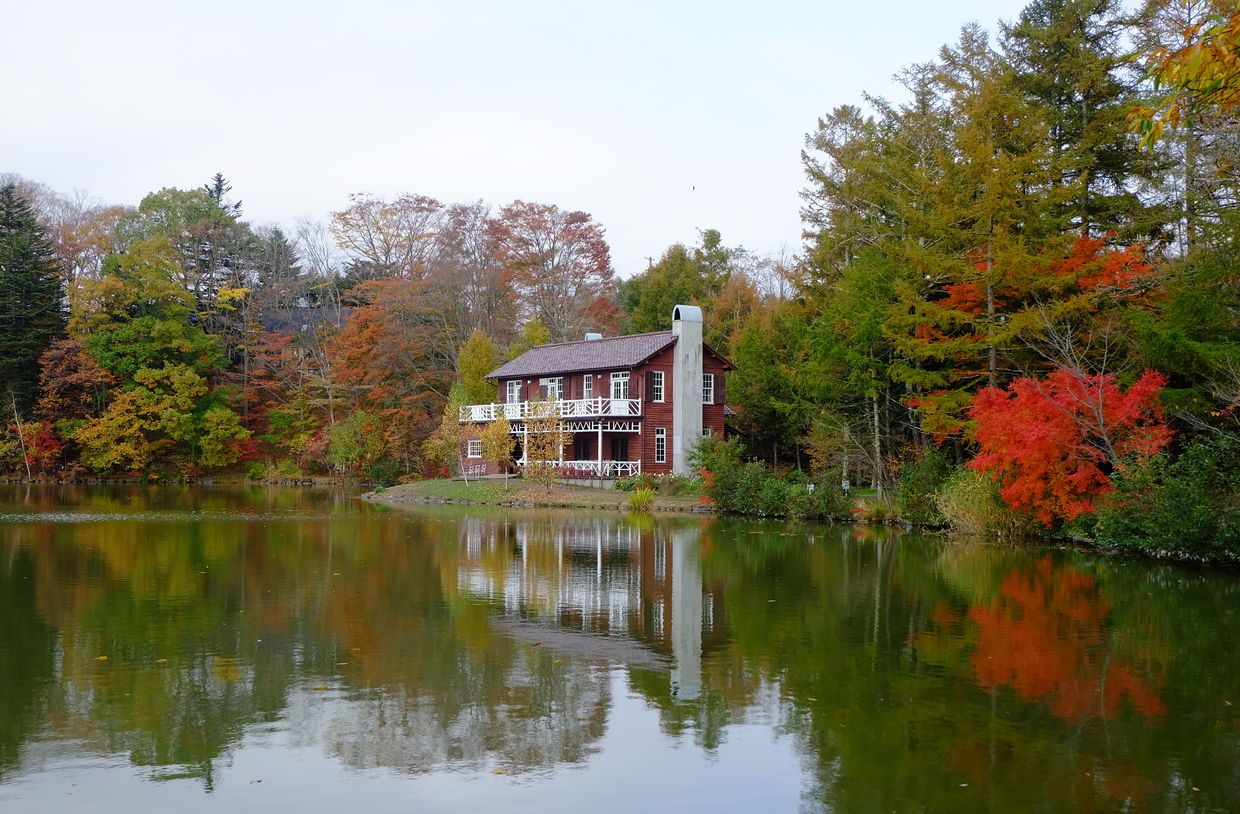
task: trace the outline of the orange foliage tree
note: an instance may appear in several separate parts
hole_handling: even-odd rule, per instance
[[[975,422],[974,437],[981,450],[968,466],[992,474],[1000,483],[1000,494],[1012,508],[1027,512],[1048,527],[1057,519],[1070,520],[1094,510],[1093,499],[1111,489],[1108,472],[1129,456],[1143,457],[1155,454],[1169,442],[1171,433],[1163,421],[1158,393],[1167,381],[1161,374],[1147,370],[1128,390],[1122,390],[1113,374],[1092,374],[1060,368],[1042,379],[1020,377],[1006,389],[984,388],[973,399],[967,415]]]

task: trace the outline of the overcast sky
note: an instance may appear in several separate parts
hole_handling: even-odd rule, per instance
[[[800,148],[819,115],[840,104],[859,102],[862,90],[890,95],[893,73],[910,62],[928,60],[971,19],[990,27],[1017,14],[1023,2],[970,0],[859,2],[543,2],[491,0],[449,3],[342,0],[330,2],[165,2],[0,0],[7,77],[0,99],[0,171],[15,172],[63,191],[81,188],[108,202],[136,204],[147,192],[166,186],[193,187],[224,171],[251,222],[290,224],[301,215],[324,219],[353,192],[426,194],[447,202],[483,199],[498,206],[518,197],[588,211],[606,228],[617,272],[627,277],[675,241],[693,243],[700,228],[719,228],[726,242],[766,254],[799,251]]]

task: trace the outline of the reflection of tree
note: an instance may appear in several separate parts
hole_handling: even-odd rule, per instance
[[[974,605],[967,616],[980,629],[972,666],[981,687],[1012,686],[1024,700],[1046,700],[1053,715],[1072,719],[1091,714],[1113,719],[1125,695],[1142,715],[1159,716],[1166,710],[1158,694],[1129,666],[1118,661],[1109,646],[1105,621],[1111,609],[1098,594],[1093,577],[1067,568],[1056,569],[1049,558],[1043,558],[1033,571],[1013,571],[1003,579],[999,597],[987,606]]]
[[[0,601],[11,605],[0,619],[0,669],[10,672],[0,707],[0,767],[16,758],[22,738],[41,721],[56,740],[99,751],[127,753],[134,764],[154,768],[153,776],[198,776],[210,787],[217,761],[235,747],[250,724],[284,718],[292,698],[316,697],[316,688],[339,685],[354,692],[349,702],[332,705],[330,730],[319,732],[320,716],[296,718],[294,738],[319,738],[350,764],[424,770],[451,761],[475,765],[493,759],[513,771],[584,759],[603,732],[610,701],[607,675],[489,632],[485,608],[457,596],[457,536],[453,528],[374,512],[358,513],[351,501],[333,501],[320,494],[257,490],[104,489],[78,492],[32,492],[22,512],[54,511],[61,523],[45,523],[32,516],[0,528],[0,551],[19,590],[3,590]],[[36,693],[46,684],[46,701],[36,703]]]
[[[6,558],[0,566],[0,780],[4,780],[8,769],[18,761],[21,746],[25,738],[39,726],[44,711],[44,698],[52,677],[54,639],[52,632],[38,616],[35,609],[35,588],[31,557],[20,553],[15,559]]]

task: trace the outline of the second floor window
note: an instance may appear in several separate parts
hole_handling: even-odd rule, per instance
[[[593,374],[585,374],[583,377],[583,399],[593,399]]]
[[[714,404],[714,374],[708,373],[703,375],[703,385],[702,398],[703,404]]]
[[[629,397],[629,372],[613,372],[610,376],[611,391],[610,398],[614,400],[617,399],[627,400]]]
[[[551,378],[542,379],[540,383],[544,385],[546,389],[546,398],[550,400],[558,400],[562,398],[563,394],[563,377],[553,377]]]
[[[664,402],[664,371],[653,371],[651,381],[651,400],[655,402]]]
[[[511,380],[507,382],[507,388],[506,397],[507,403],[517,403],[521,401],[521,382],[518,380]]]

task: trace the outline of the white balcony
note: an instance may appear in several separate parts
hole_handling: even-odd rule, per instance
[[[629,477],[640,474],[641,468],[641,461],[593,460],[566,460],[564,461],[547,461],[543,464],[562,471],[565,477],[584,475],[588,477],[609,478]]]
[[[554,406],[557,416],[564,419],[603,417],[635,417],[641,415],[641,402],[637,399],[599,398],[556,401],[546,403]],[[511,421],[529,419],[532,410],[542,403],[524,401],[520,402],[469,405],[460,408],[459,422],[491,422],[503,416]]]

